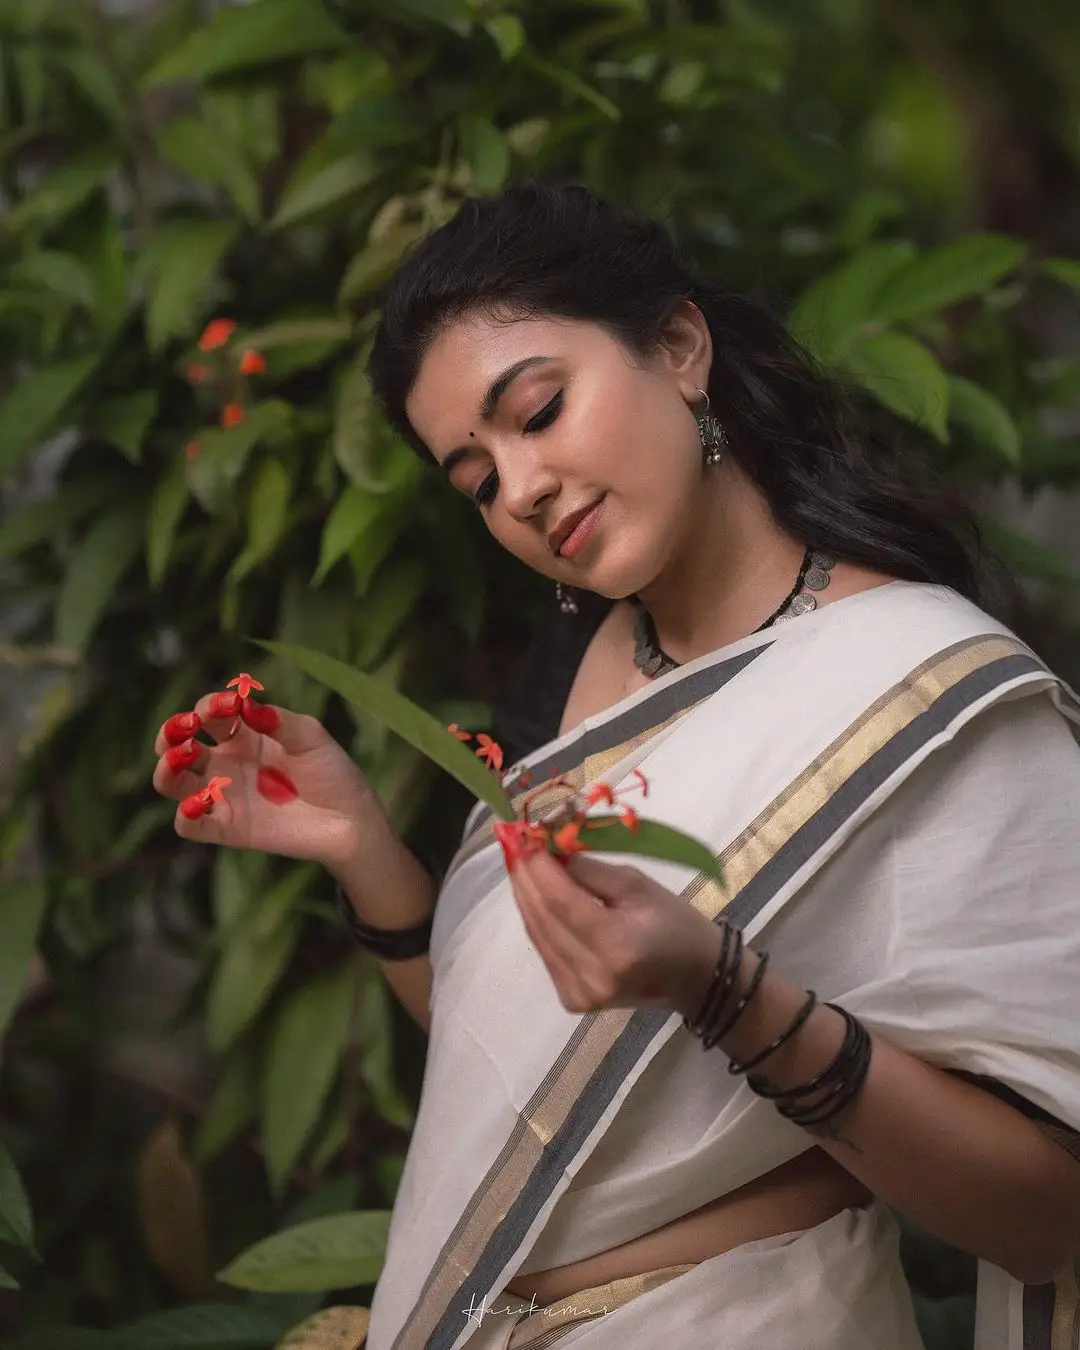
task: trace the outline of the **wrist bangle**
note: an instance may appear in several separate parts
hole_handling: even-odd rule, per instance
[[[807,1020],[817,1003],[816,992],[809,991],[808,997],[789,1026],[785,1029],[759,1053],[750,1059],[740,1063],[733,1059],[729,1061],[728,1072],[734,1075],[743,1074],[756,1067],[788,1041],[791,1037]]]
[[[761,984],[768,966],[769,956],[767,950],[759,953],[759,963],[744,994],[735,1005],[727,1019],[703,1038],[703,1048],[707,1050],[712,1048],[725,1036],[732,1031]]]
[[[424,954],[429,950],[435,910],[422,922],[403,929],[383,929],[364,923],[358,918],[341,884],[335,886],[335,906],[359,945],[380,959],[390,961],[411,959]]]

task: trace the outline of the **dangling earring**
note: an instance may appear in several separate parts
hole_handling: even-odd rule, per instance
[[[729,444],[725,429],[718,419],[709,413],[710,401],[706,391],[697,388],[697,391],[705,399],[705,407],[700,413],[696,414],[700,439],[702,444],[704,464],[708,467],[716,467],[723,461],[723,448]]]
[[[556,595],[560,609],[565,614],[577,614],[579,606],[573,596],[568,590],[564,590],[562,583],[556,583]]]

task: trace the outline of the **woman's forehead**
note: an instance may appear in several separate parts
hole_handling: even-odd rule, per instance
[[[560,358],[580,354],[586,346],[605,340],[601,330],[595,325],[576,320],[545,316],[516,319],[475,312],[448,323],[438,334],[423,357],[416,379],[406,401],[408,416],[423,437],[425,421],[445,419],[451,410],[466,409],[473,415],[486,390],[505,369],[525,359],[537,357]]]

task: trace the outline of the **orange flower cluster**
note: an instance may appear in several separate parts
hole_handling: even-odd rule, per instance
[[[451,723],[446,729],[459,740],[467,743],[473,739],[477,740],[477,748],[474,753],[483,760],[496,773],[501,772],[504,758],[502,748],[486,733],[477,733],[475,737],[471,734],[460,729],[456,723]]]
[[[224,429],[240,425],[246,420],[247,412],[244,400],[244,378],[264,374],[268,366],[263,354],[252,348],[243,348],[237,355],[222,351],[230,344],[237,326],[235,320],[228,318],[220,318],[210,321],[197,342],[199,352],[209,356],[214,353],[222,353],[219,357],[212,357],[210,361],[195,361],[188,365],[185,372],[188,382],[196,388],[210,381],[226,392],[226,400],[219,411],[218,422]],[[185,451],[189,461],[196,459],[203,449],[197,438],[186,443]]]
[[[522,819],[496,822],[492,829],[503,848],[509,870],[522,858],[543,850],[553,853],[556,858],[564,862],[573,854],[588,850],[587,834],[620,822],[632,832],[640,829],[640,819],[634,809],[616,800],[627,793],[638,789],[647,796],[648,784],[644,775],[635,769],[632,776],[636,781],[624,789],[613,789],[606,784],[596,784],[583,793],[576,793],[555,817],[539,822],[529,819],[529,807],[536,792],[526,797]],[[587,809],[601,802],[616,808],[616,814],[608,816],[588,816]],[[559,781],[571,787],[565,780],[556,779],[536,791],[545,791]]]

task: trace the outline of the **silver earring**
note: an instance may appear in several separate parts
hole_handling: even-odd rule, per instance
[[[577,614],[579,608],[577,603],[573,596],[568,590],[564,590],[562,583],[556,583],[556,595],[560,609],[565,614]]]
[[[696,389],[705,401],[705,407],[701,412],[696,414],[700,439],[702,444],[704,464],[708,467],[717,467],[723,460],[723,449],[729,444],[726,431],[718,419],[709,413],[710,401],[706,390]]]

